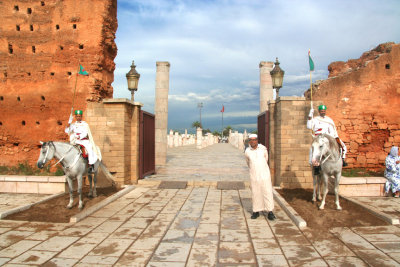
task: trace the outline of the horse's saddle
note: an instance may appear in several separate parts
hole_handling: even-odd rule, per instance
[[[84,159],[88,159],[88,154],[86,148],[82,145],[79,144],[78,146],[78,144],[76,145],[74,146],[77,147],[81,152],[81,154]]]

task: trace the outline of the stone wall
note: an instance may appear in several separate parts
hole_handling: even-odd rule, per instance
[[[322,101],[328,108],[326,114],[335,121],[340,138],[344,141],[348,149],[347,160],[350,168],[364,168],[376,170],[384,168],[384,161],[391,147],[400,145],[400,44],[386,43],[378,46],[374,49],[365,53],[358,59],[352,59],[346,62],[334,62],[329,65],[329,79],[318,82],[313,88],[313,100]],[[306,91],[305,95],[310,99],[310,92]]]
[[[304,97],[280,97],[275,101],[269,101],[270,121],[270,140],[269,163],[271,171],[271,176],[273,185],[288,188],[312,188],[312,182],[311,169],[308,163],[309,151],[312,139],[311,131],[306,128],[306,124],[308,119],[308,112],[310,108],[310,102],[306,101]]]
[[[102,153],[102,160],[114,176],[117,183],[122,184],[136,184],[139,178],[139,117],[142,104],[125,99],[108,99],[100,103],[96,103],[92,102],[87,104],[87,121],[90,126],[96,144],[100,149]]]
[[[99,102],[105,98],[111,98],[113,93],[111,85],[114,79],[113,72],[115,68],[114,60],[117,50],[114,40],[117,27],[117,9],[116,0],[90,1],[76,1],[72,0],[56,1],[41,1],[26,0],[22,1],[0,1],[0,137],[0,165],[15,165],[19,162],[27,161],[33,165],[37,160],[39,140],[67,140],[67,136],[64,132],[71,108],[76,78],[78,78],[74,108],[86,110],[87,102]],[[89,72],[89,76],[75,76],[80,64]]]

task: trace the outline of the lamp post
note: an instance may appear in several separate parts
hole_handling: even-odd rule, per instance
[[[140,75],[138,72],[137,74],[136,67],[133,60],[132,62],[131,68],[130,70],[126,75],[128,86],[128,90],[132,91],[131,92],[131,100],[134,101],[134,92],[137,91],[138,87],[139,77],[140,79]]]
[[[201,116],[201,108],[203,107],[203,103],[201,102],[202,103],[198,103],[198,107],[200,111],[200,125],[202,129]]]
[[[280,63],[279,62],[277,57],[276,60],[275,65],[273,69],[270,73],[272,80],[273,88],[276,89],[276,100],[279,96],[279,90],[282,86],[283,82],[284,72],[279,66]]]

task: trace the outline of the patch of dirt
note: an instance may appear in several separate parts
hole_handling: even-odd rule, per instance
[[[5,219],[9,220],[28,221],[46,222],[61,223],[68,223],[71,217],[81,212],[78,207],[79,198],[77,192],[74,192],[74,203],[72,209],[67,209],[66,207],[69,202],[69,193],[67,193],[54,199],[33,206],[29,209],[21,212],[9,215]],[[114,187],[97,188],[97,198],[88,198],[89,187],[87,186],[83,188],[82,198],[84,205],[83,211],[84,210],[98,203],[119,191],[119,190]]]
[[[279,189],[278,192],[297,212],[307,223],[307,226],[316,230],[326,230],[335,227],[346,227],[369,226],[374,226],[389,225],[386,222],[371,214],[365,209],[342,198],[339,199],[342,210],[336,210],[335,200],[335,196],[330,194],[326,196],[325,210],[319,210],[320,200],[312,204],[312,190],[298,189]]]

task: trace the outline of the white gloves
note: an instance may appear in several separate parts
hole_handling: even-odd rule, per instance
[[[309,117],[313,117],[314,110],[312,107],[309,113]]]

